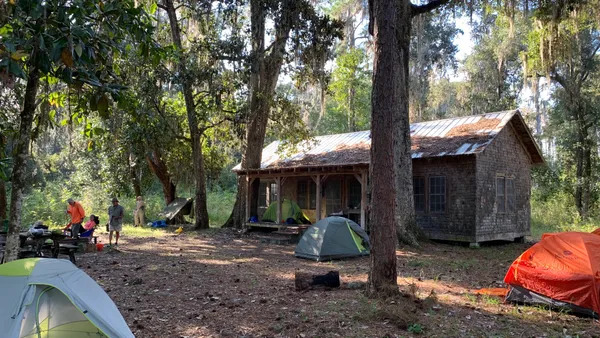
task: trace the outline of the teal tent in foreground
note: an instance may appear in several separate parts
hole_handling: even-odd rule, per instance
[[[91,337],[104,338],[108,337],[121,338],[134,337],[117,307],[106,293],[94,280],[68,260],[44,258],[31,258],[18,260],[0,265],[0,336],[8,338],[76,338]]]
[[[295,256],[320,261],[353,257],[369,255],[369,238],[366,232],[356,223],[348,219],[342,217],[332,216],[319,221],[306,230],[295,249]]]

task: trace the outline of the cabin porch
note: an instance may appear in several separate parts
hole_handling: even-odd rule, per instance
[[[366,194],[368,174],[367,166],[349,166],[351,167],[319,168],[312,168],[302,171],[293,170],[263,171],[250,172],[245,175],[246,183],[246,221],[245,226],[249,228],[273,228],[281,231],[290,227],[282,216],[281,204],[286,199],[296,202],[310,221],[314,223],[325,217],[335,215],[346,217],[353,220],[364,228],[366,226],[367,198]],[[262,217],[266,210],[272,203],[277,203],[277,222],[264,222]],[[253,184],[258,184],[258,196],[253,196],[252,189]],[[258,222],[249,222],[252,216],[258,217]],[[256,206],[255,210],[251,209]]]

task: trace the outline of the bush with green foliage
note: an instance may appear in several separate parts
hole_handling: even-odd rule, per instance
[[[582,220],[576,209],[573,196],[568,193],[562,191],[558,191],[549,196],[542,196],[540,190],[534,189],[532,193],[531,206],[531,227],[532,237],[539,240],[543,233],[552,232],[575,231],[590,232],[600,227],[600,221],[593,217],[586,220]]]
[[[28,228],[36,221],[40,220],[52,227],[63,227],[70,221],[66,211],[68,197],[81,202],[88,217],[91,213],[100,217],[101,226],[107,223],[107,211],[113,196],[108,196],[101,190],[96,189],[92,186],[88,186],[74,193],[63,182],[49,182],[42,188],[34,188],[24,197],[22,228]],[[217,227],[225,222],[233,206],[236,193],[229,190],[222,190],[217,187],[214,191],[208,191],[208,207],[211,226]],[[144,195],[146,206],[146,222],[162,219],[159,214],[165,207],[163,195],[157,190]],[[135,208],[135,196],[120,196],[118,198],[125,211],[124,224],[133,224],[133,212]]]

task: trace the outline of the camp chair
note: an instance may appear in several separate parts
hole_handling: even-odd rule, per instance
[[[88,230],[84,231],[86,232],[81,233],[79,237],[82,238],[87,238],[91,243],[93,240],[94,244],[97,244],[97,237],[99,236],[93,236],[95,229],[95,227]]]

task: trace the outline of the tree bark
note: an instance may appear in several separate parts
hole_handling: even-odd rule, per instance
[[[209,222],[206,199],[206,181],[201,144],[201,133],[196,115],[192,84],[189,75],[187,71],[185,55],[181,55],[177,67],[182,80],[183,93],[192,144],[193,170],[193,174],[195,182],[195,229],[205,229],[209,228]],[[173,0],[164,0],[164,6],[168,14],[173,42],[178,49],[183,52],[180,29],[177,19],[176,11]]]
[[[400,94],[398,81],[402,76],[400,49],[399,42],[396,35],[396,25],[403,25],[398,19],[400,1],[370,0],[369,7],[371,16],[369,29],[374,37],[375,48],[372,97],[371,148],[371,163],[369,171],[371,186],[371,195],[377,198],[371,198],[370,226],[371,232],[371,263],[367,287],[367,291],[370,296],[380,296],[398,292],[397,285],[396,254],[396,231],[395,222],[396,194],[397,184],[390,184],[395,181],[394,157],[396,153],[394,147],[395,140],[393,135],[397,133],[394,122],[398,115],[396,111],[399,104]]]
[[[291,28],[295,19],[294,0],[288,0],[282,1],[282,6],[291,8],[288,10],[284,9],[281,20],[277,22],[274,42],[267,48],[270,54],[266,55],[265,44],[265,26],[266,12],[261,0],[250,0],[251,16],[251,29],[252,51],[251,71],[249,84],[250,90],[250,110],[246,131],[244,149],[241,164],[241,169],[260,169],[267,125],[277,82],[284,59],[285,49]],[[224,226],[230,226],[241,227],[244,221],[245,199],[246,190],[242,187],[246,179],[238,180],[238,188],[235,205],[231,216]],[[259,191],[260,182],[257,178],[251,187],[252,203],[250,209],[251,215],[257,215],[257,198]]]
[[[36,98],[39,85],[39,79],[40,75],[38,69],[33,65],[28,78],[24,100],[23,109],[20,115],[20,122],[19,133],[15,147],[13,169],[11,181],[12,187],[10,206],[10,219],[5,250],[4,261],[7,262],[17,259],[19,251],[19,231],[21,223],[21,217],[23,193],[27,183],[27,161],[29,157],[29,147],[31,139],[31,133],[36,105]]]
[[[407,0],[402,0],[397,9],[396,33],[398,56],[394,60],[400,63],[394,65],[395,69],[392,80],[394,84],[392,88],[395,98],[391,111],[393,115],[394,155],[396,192],[395,209],[395,219],[397,239],[401,243],[417,246],[420,229],[416,223],[414,210],[410,130],[409,111],[409,55],[411,31],[411,3]]]
[[[129,157],[129,162],[130,176],[135,196],[141,196],[141,187],[140,180],[138,174],[139,166],[137,158],[132,154],[130,154]]]
[[[166,205],[170,204],[176,197],[176,186],[173,182],[169,173],[166,165],[162,159],[160,152],[158,150],[154,150],[151,154],[146,156],[146,160],[150,169],[155,175],[159,180],[161,184],[163,189],[163,193]]]

